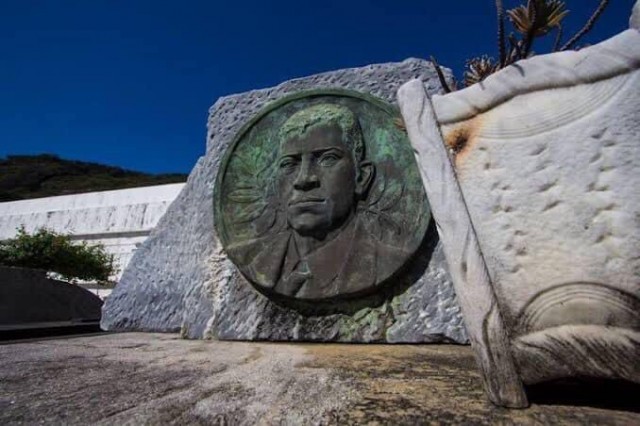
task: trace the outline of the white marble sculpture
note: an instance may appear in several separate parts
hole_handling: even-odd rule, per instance
[[[528,404],[523,385],[567,377],[589,377],[623,379],[640,383],[640,37],[636,3],[630,29],[602,43],[582,50],[539,56],[515,64],[468,88],[448,95],[428,97],[420,81],[414,80],[399,89],[399,102],[444,247],[471,340],[477,354],[490,400],[499,405],[522,408]]]

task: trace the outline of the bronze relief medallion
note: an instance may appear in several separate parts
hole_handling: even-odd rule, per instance
[[[430,209],[406,133],[398,125],[399,112],[392,106],[369,95],[343,90],[320,90],[298,93],[270,104],[240,131],[226,153],[218,173],[214,195],[215,225],[227,254],[242,274],[253,286],[264,294],[311,301],[364,296],[374,292],[402,269],[422,243],[430,220]]]

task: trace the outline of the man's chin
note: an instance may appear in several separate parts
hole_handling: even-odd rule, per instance
[[[289,221],[289,223],[295,232],[301,236],[318,237],[326,235],[329,225],[326,221],[321,218],[315,217],[303,217],[306,216],[314,216],[312,215],[306,214],[302,217],[298,217],[295,219]]]

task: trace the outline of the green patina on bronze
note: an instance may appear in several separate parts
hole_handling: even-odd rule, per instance
[[[270,104],[240,131],[229,148],[218,173],[214,195],[215,225],[225,250],[241,272],[257,289],[268,295],[306,301],[331,300],[369,295],[398,277],[422,242],[430,219],[430,210],[407,136],[395,123],[400,114],[394,107],[372,96],[346,90],[319,90],[299,93]]]

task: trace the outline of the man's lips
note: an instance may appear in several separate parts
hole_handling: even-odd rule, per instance
[[[289,204],[291,206],[301,206],[313,204],[317,204],[324,203],[325,199],[324,198],[314,197],[307,197],[305,198],[292,200]]]

